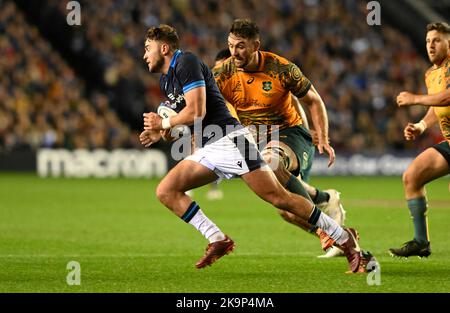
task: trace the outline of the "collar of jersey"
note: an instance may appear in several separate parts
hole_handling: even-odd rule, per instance
[[[179,55],[183,52],[182,51],[178,49],[179,50],[176,50],[170,62],[170,67],[173,68]]]

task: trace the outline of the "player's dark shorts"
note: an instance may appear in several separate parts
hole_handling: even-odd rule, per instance
[[[312,138],[309,132],[305,127],[299,125],[297,126],[291,127],[281,130],[277,133],[272,134],[272,138],[278,135],[280,143],[282,142],[290,147],[296,155],[299,165],[297,169],[290,172],[295,176],[301,175],[302,179],[307,182],[309,178],[315,151],[315,148],[312,142]]]
[[[434,148],[445,158],[449,165],[450,167],[450,146],[448,142],[449,141],[443,141],[443,142],[436,144],[433,146],[432,147]]]

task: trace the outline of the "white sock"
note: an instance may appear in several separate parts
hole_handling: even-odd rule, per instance
[[[336,241],[336,243],[340,245],[347,241],[348,237],[348,233],[345,231],[343,229],[337,222],[327,215],[324,213],[322,211],[316,224],[316,226],[317,226],[323,230],[329,236]]]
[[[203,213],[201,209],[199,209],[189,222],[189,224],[193,225],[197,230],[201,232],[204,237],[208,239],[210,243],[226,239],[224,233]]]

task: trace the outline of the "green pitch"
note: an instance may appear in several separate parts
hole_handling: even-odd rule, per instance
[[[365,274],[346,275],[347,264],[344,258],[322,260],[315,257],[322,253],[317,239],[282,221],[273,208],[259,199],[239,180],[221,183],[225,196],[223,200],[211,202],[205,199],[206,188],[196,190],[194,197],[203,209],[237,244],[236,251],[205,270],[195,270],[194,263],[202,256],[207,242],[193,227],[183,222],[158,203],[154,193],[157,180],[131,179],[82,180],[72,179],[40,179],[33,175],[0,173],[0,292],[450,292],[450,247],[449,243],[450,211],[449,179],[445,177],[433,183],[427,188],[430,201],[429,222],[433,255],[427,259],[395,259],[388,256],[387,249],[399,245],[412,238],[412,224],[405,206],[400,177],[354,178],[314,178],[312,183],[322,188],[332,187],[341,191],[344,205],[347,212],[347,225],[356,226],[360,233],[362,247],[372,252],[381,263],[381,285],[368,286]],[[69,261],[78,261],[81,267],[81,286],[69,286],[66,282],[67,271],[66,266]]]

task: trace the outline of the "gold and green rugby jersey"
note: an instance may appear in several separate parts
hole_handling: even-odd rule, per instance
[[[439,67],[435,68],[431,67],[425,74],[425,80],[428,92],[428,94],[433,94],[438,93],[450,88],[450,54],[442,63]],[[442,134],[446,140],[450,143],[450,106],[445,106],[443,107],[434,107],[434,111],[438,119],[438,120]]]
[[[258,51],[259,55],[259,68],[255,71],[249,72],[236,68],[232,57],[228,58],[225,62],[213,69],[214,76],[219,89],[224,97],[235,109],[241,123],[246,126],[251,125],[278,125],[281,130],[290,127],[303,124],[302,120],[295,108],[291,98],[291,93],[300,98],[306,95],[311,86],[309,79],[302,73],[299,67],[284,58],[270,52]]]

